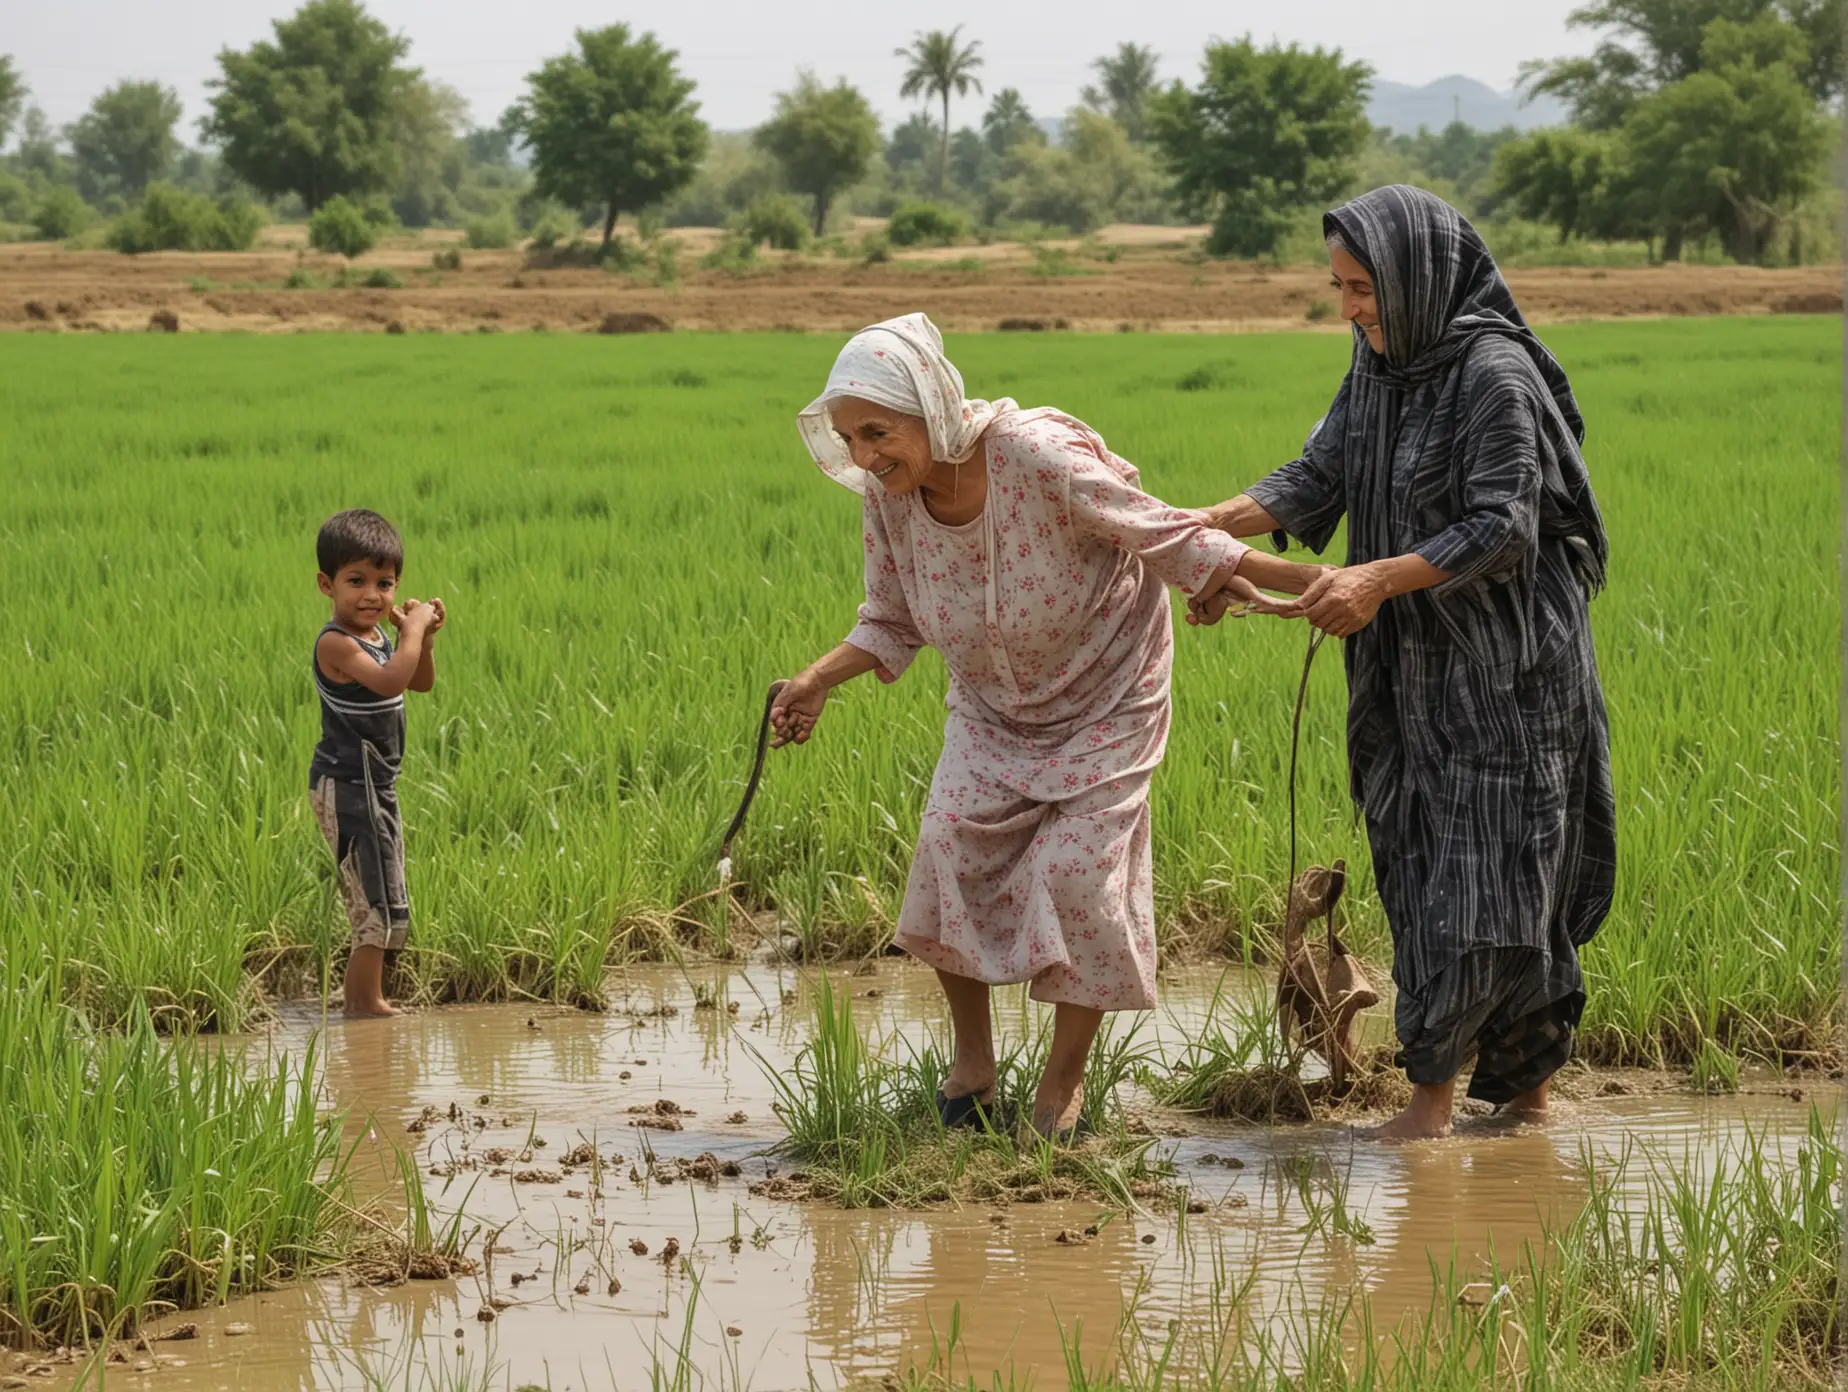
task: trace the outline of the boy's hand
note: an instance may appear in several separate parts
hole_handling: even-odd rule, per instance
[[[431,619],[429,633],[433,634],[441,630],[446,622],[446,612],[441,598],[432,598],[428,603],[428,607],[431,612]]]
[[[393,620],[397,625],[401,634],[415,630],[427,632],[435,619],[435,613],[430,605],[415,599],[407,599],[393,610]]]

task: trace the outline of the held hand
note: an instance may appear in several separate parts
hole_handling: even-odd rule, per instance
[[[430,624],[428,632],[432,635],[441,630],[446,622],[446,612],[443,602],[440,598],[434,598],[429,601],[427,606],[431,613]]]
[[[1313,626],[1335,637],[1345,638],[1365,628],[1375,617],[1385,595],[1374,574],[1364,566],[1326,569],[1288,609],[1290,614],[1306,617]]]
[[[790,743],[803,744],[810,738],[825,706],[827,687],[819,680],[806,672],[785,682],[772,704],[770,719],[773,732],[771,748],[780,748]]]
[[[1198,594],[1188,600],[1187,623],[1197,626],[1214,626],[1227,614],[1239,619],[1251,613],[1282,615],[1291,607],[1288,603],[1265,594],[1251,582],[1226,569],[1221,569]]]

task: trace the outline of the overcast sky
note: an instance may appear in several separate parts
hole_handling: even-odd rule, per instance
[[[1565,17],[1577,0],[1216,0],[1163,0],[1141,5],[1088,0],[984,0],[980,3],[824,4],[817,0],[683,0],[628,10],[586,0],[543,0],[527,6],[501,0],[370,0],[370,10],[411,41],[410,61],[465,95],[478,122],[491,125],[541,60],[570,47],[572,30],[623,20],[652,31],[679,53],[710,122],[719,129],[746,129],[765,118],[774,92],[787,86],[798,67],[811,67],[826,80],[846,75],[888,119],[913,109],[896,96],[902,64],[892,53],[918,30],[964,24],[964,35],[982,41],[984,89],[1017,86],[1036,115],[1057,116],[1075,103],[1092,59],[1126,39],[1150,45],[1161,55],[1163,75],[1192,78],[1208,38],[1241,36],[1331,46],[1371,63],[1380,77],[1418,85],[1458,72],[1505,91],[1523,60],[1590,50],[1591,36],[1566,30]],[[221,46],[243,47],[269,34],[271,21],[292,11],[299,0],[0,0],[0,52],[12,54],[36,101],[59,126],[77,117],[99,89],[120,78],[157,79],[177,89],[186,105],[189,140]],[[952,114],[958,123],[975,112],[967,105]]]

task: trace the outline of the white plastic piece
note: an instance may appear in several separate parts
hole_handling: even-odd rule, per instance
[[[728,854],[720,859],[718,865],[718,882],[721,889],[727,888],[731,882],[733,869],[731,858]]]

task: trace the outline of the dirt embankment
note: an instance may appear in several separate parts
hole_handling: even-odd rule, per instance
[[[1033,248],[1010,244],[898,254],[883,264],[831,257],[767,254],[745,272],[705,269],[699,263],[717,234],[679,232],[678,278],[660,285],[653,274],[616,274],[586,266],[539,266],[525,251],[460,251],[460,268],[437,269],[432,256],[457,244],[452,233],[391,241],[349,267],[299,246],[300,228],[276,228],[249,253],[123,255],[36,244],[0,245],[0,329],[51,331],[519,331],[634,331],[639,329],[852,331],[877,319],[922,308],[950,330],[1030,329],[1204,331],[1341,328],[1323,269],[1312,266],[1279,267],[1205,260],[1197,253],[1197,229],[1121,228],[1085,245]],[[1551,268],[1508,271],[1508,278],[1527,315],[1539,322],[1633,316],[1842,312],[1842,267],[1775,269],[1674,266],[1614,269]],[[349,283],[380,269],[394,273],[403,288],[332,288],[344,270]],[[307,288],[284,287],[293,272]]]

